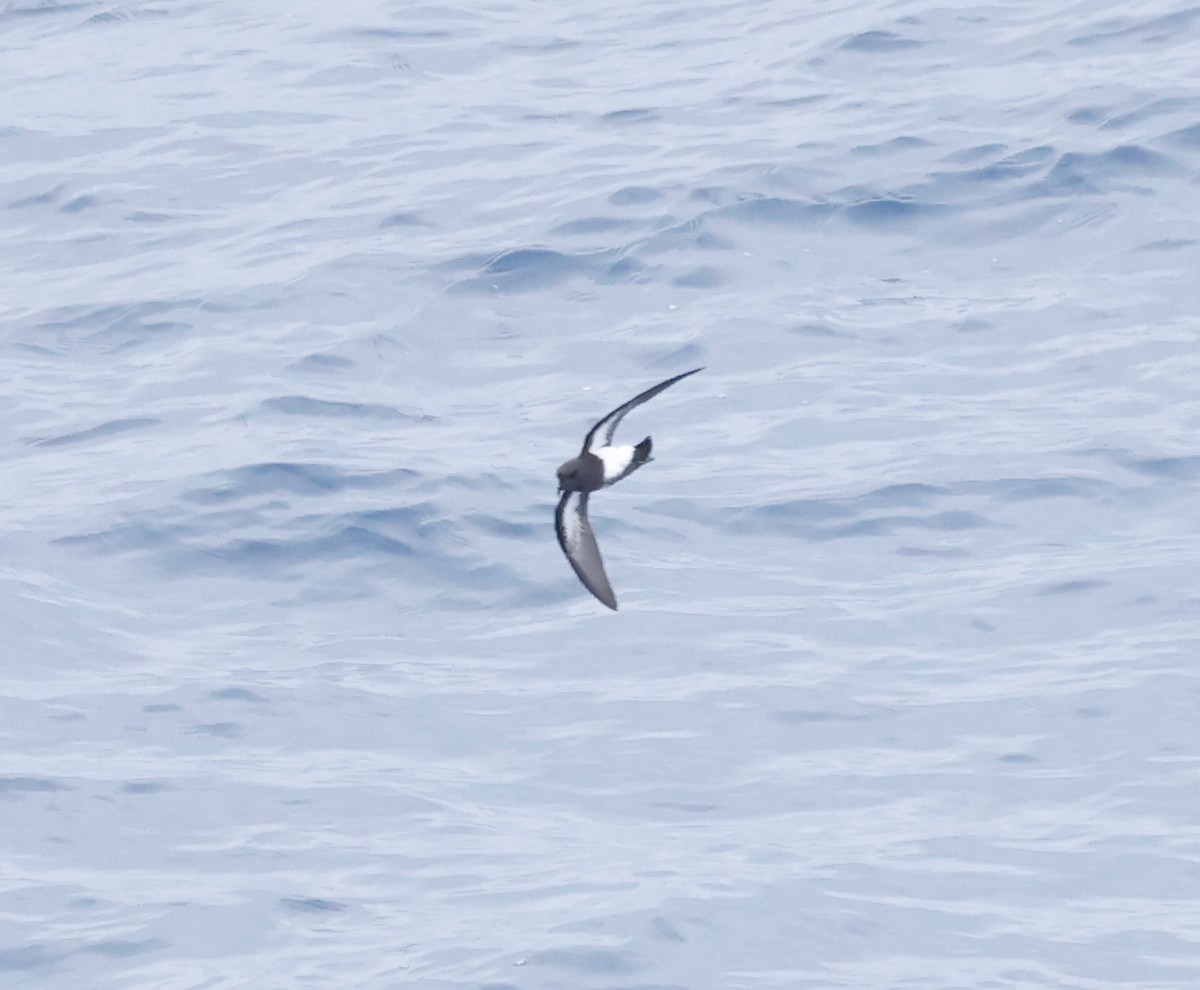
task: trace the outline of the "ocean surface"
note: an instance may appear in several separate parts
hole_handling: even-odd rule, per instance
[[[361,0],[272,4],[15,1],[0,8],[0,984],[5,990],[1188,990],[1200,980],[1200,7],[1155,0],[944,5],[925,0],[423,4]],[[621,609],[610,613],[576,581],[552,534],[556,471],[596,419],[646,386],[700,364],[707,368],[628,416],[619,438],[655,437],[655,463],[592,500],[592,517]]]

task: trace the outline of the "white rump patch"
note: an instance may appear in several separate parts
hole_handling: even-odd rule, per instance
[[[634,458],[634,446],[630,445],[622,446],[604,446],[592,451],[603,463],[605,485],[609,484],[618,479],[627,471]]]

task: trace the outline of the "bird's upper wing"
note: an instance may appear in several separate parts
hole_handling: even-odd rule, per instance
[[[644,391],[606,415],[594,425],[587,435],[583,444],[582,453],[588,453],[597,434],[602,431],[603,442],[600,446],[607,446],[611,444],[616,429],[623,417],[630,411],[679,381],[704,369],[696,368],[668,379]]]
[[[588,493],[565,492],[557,504],[555,520],[558,540],[570,564],[581,581],[596,598],[611,609],[617,610],[616,599],[605,572],[604,565],[589,522],[587,513]]]

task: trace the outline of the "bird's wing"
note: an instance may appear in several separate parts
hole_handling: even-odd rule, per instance
[[[617,610],[616,599],[605,572],[604,565],[589,522],[587,513],[588,493],[568,492],[563,494],[557,505],[555,519],[557,536],[564,553],[579,579],[596,598],[611,609]]]
[[[704,368],[696,368],[673,377],[649,388],[609,413],[595,424],[586,436],[581,453],[588,453],[597,434],[602,431],[603,442],[601,446],[611,445],[616,428],[625,415],[633,409],[652,398],[667,388],[685,378],[698,372]]]

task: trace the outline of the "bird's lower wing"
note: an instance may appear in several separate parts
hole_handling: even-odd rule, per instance
[[[557,538],[564,553],[576,574],[584,585],[600,601],[611,609],[617,610],[616,599],[607,577],[599,550],[587,516],[588,493],[568,492],[563,494],[557,505],[555,518]]]

